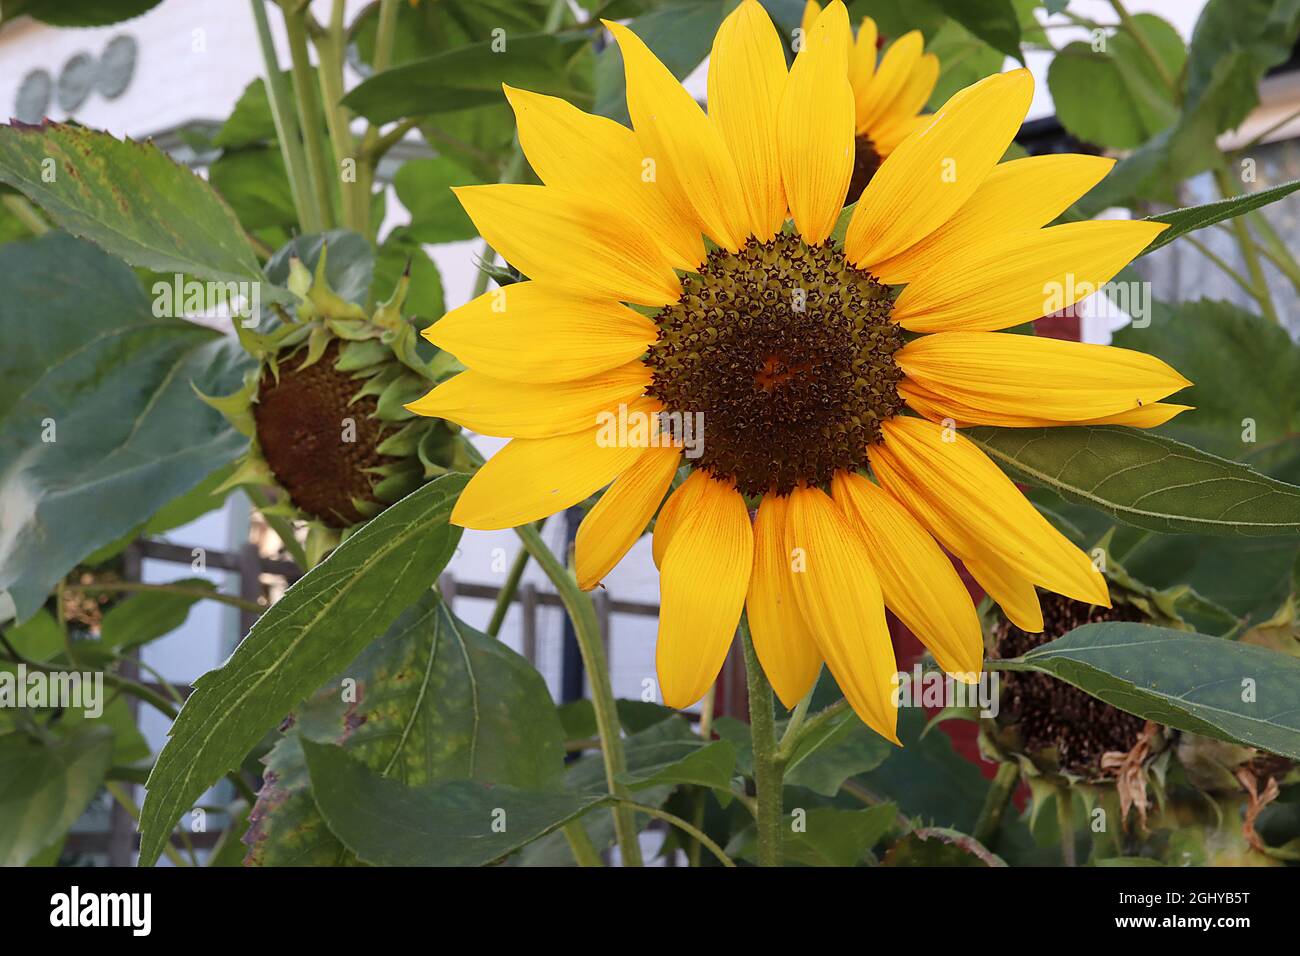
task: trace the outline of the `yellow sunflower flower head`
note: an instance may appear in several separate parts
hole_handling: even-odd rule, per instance
[[[662,577],[657,666],[665,703],[685,708],[713,683],[746,608],[759,661],[784,704],[797,704],[826,663],[859,717],[896,742],[895,661],[884,614],[887,606],[928,646],[943,669],[973,681],[984,654],[973,602],[944,549],[959,558],[1019,628],[1042,630],[1037,586],[1090,604],[1110,605],[1106,584],[1087,556],[1056,531],[976,445],[955,430],[959,425],[1045,426],[1099,421],[1154,426],[1181,410],[1159,400],[1190,383],[1154,357],[1119,349],[998,332],[1041,316],[1054,288],[1059,309],[1116,274],[1165,226],[1117,220],[1043,227],[1106,174],[1111,160],[1057,154],[998,164],[1029,108],[1033,81],[1026,70],[994,75],[959,93],[893,148],[861,195],[841,242],[831,238],[853,170],[859,116],[849,72],[851,37],[847,11],[838,0],[818,15],[788,72],[780,37],[759,2],[746,0],[721,24],[710,58],[707,115],[629,28],[607,23],[622,51],[632,130],[547,96],[507,88],[525,154],[543,184],[463,187],[456,194],[486,240],[529,279],[488,293],[437,321],[424,334],[469,369],[409,407],[511,441],[471,479],[452,517],[465,528],[500,530],[558,512],[609,486],[578,530],[575,562],[582,587],[595,587],[655,519],[653,552]]]

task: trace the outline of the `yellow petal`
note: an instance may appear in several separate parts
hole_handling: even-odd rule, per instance
[[[876,732],[897,744],[897,712],[892,698],[896,669],[895,659],[885,617],[882,595],[867,547],[835,504],[820,489],[796,488],[788,498],[786,550],[794,562],[792,575],[797,605],[832,673],[855,713]]]
[[[574,292],[660,307],[677,300],[681,288],[661,245],[626,211],[582,193],[533,185],[497,184],[452,189],[487,243],[525,275]]]
[[[656,568],[662,568],[663,559],[682,514],[698,503],[700,491],[703,484],[709,480],[709,476],[701,471],[693,470],[677,489],[666,500],[656,520],[652,543],[652,557]]]
[[[929,332],[956,330],[989,331],[1011,327],[1062,310],[1092,294],[1121,270],[1167,226],[1161,223],[1120,220],[1073,222],[1052,227],[992,237],[960,255],[953,255],[939,268],[929,268],[904,289],[896,302],[892,318],[911,331]]]
[[[816,20],[821,13],[822,9],[817,0],[807,0],[804,9],[801,20],[801,28],[805,37],[807,36]]]
[[[748,236],[746,205],[736,168],[718,131],[709,121],[694,99],[630,29],[613,21],[602,21],[615,37],[624,60],[628,110],[644,155],[654,161],[655,174],[663,191],[674,195],[673,204],[678,210],[693,209],[700,229],[726,248],[737,250]]]
[[[813,686],[821,670],[822,658],[814,639],[797,607],[792,576],[791,557],[786,547],[786,521],[787,499],[770,493],[763,498],[754,521],[754,564],[747,597],[746,606],[755,651],[766,675],[781,702],[788,708],[793,708]]]
[[[646,176],[645,155],[634,133],[614,120],[586,113],[559,98],[504,86],[506,94],[515,114],[520,144],[532,168],[545,185],[595,196],[631,215],[663,247],[673,267],[693,271],[706,255],[701,236],[693,221],[677,216],[671,196],[665,195],[655,178]]]
[[[642,395],[651,378],[650,369],[638,360],[586,379],[554,383],[537,384],[496,379],[470,369],[452,377],[406,407],[417,414],[447,419],[483,435],[522,438],[543,438],[581,431],[589,431],[600,423],[598,416],[633,402]]]
[[[858,132],[866,132],[878,120],[886,115],[891,105],[907,84],[922,55],[924,44],[924,38],[920,31],[913,30],[893,42],[885,52],[871,82],[856,103],[856,128]]]
[[[931,394],[957,400],[964,407],[998,415],[1019,415],[1029,408],[1034,416],[1056,423],[1077,423],[1132,410],[1154,402],[1192,384],[1163,361],[1149,354],[1115,347],[1018,334],[982,332],[944,332],[915,338],[894,355],[899,368]]]
[[[818,18],[794,61],[780,106],[778,122],[781,169],[786,195],[797,229],[807,244],[818,244],[830,236],[844,202],[854,164],[853,92],[848,79],[847,53],[850,40],[848,14],[840,0],[835,0]]]
[[[871,138],[877,155],[883,158],[889,156],[905,139],[926,127],[933,121],[933,115],[926,114],[895,122],[885,128],[877,129]]]
[[[685,708],[700,699],[716,678],[734,638],[751,572],[753,556],[753,536],[748,511],[741,495],[732,487],[708,477],[699,487],[697,503],[681,515],[664,558],[660,576],[661,602],[656,662],[664,703],[673,708]]]
[[[872,274],[887,284],[908,283],[930,269],[944,270],[949,260],[982,246],[990,237],[1040,228],[1052,220],[1104,178],[1116,161],[1110,158],[1075,154],[1051,154],[1014,160],[996,166],[967,202],[945,223],[918,243],[872,268]]]
[[[865,17],[860,26],[850,54],[849,69],[850,82],[855,98],[855,108],[867,91],[875,73],[878,53],[877,44],[878,33],[875,21],[870,17]]]
[[[1005,563],[990,555],[979,558],[966,557],[963,561],[968,570],[992,600],[998,603],[1006,617],[1017,627],[1029,633],[1040,633],[1043,629],[1043,619],[1040,600],[1033,583],[1014,573]]]
[[[486,463],[470,480],[453,510],[452,523],[469,529],[492,530],[514,527],[550,515],[580,502],[632,467],[645,449],[632,444],[614,444],[604,440],[601,428],[548,438],[512,440]],[[639,399],[629,411],[653,416],[661,406],[647,399]]]
[[[1012,571],[1034,583],[1085,603],[1109,606],[1109,595],[1104,580],[1087,556],[1056,530],[983,452],[962,434],[919,419],[899,417],[886,421],[882,427],[884,442],[871,449],[871,465],[880,483],[959,558],[978,557],[987,551],[1003,561]]]
[[[878,130],[881,140],[892,139],[891,128],[913,120],[929,100],[940,73],[940,61],[932,54],[923,54],[910,72],[904,85],[882,114],[873,121],[871,130]]]
[[[905,378],[898,385],[899,394],[917,414],[936,422],[950,422],[957,427],[972,425],[993,425],[1007,427],[1048,427],[1061,424],[1060,421],[1040,417],[1024,412],[991,412],[986,409],[972,407],[954,399],[931,392],[918,383]],[[1075,421],[1071,424],[1111,424],[1142,428],[1153,428],[1165,423],[1192,406],[1154,402],[1113,414],[1090,419]]]
[[[673,447],[647,448],[638,460],[611,485],[581,523],[575,540],[575,564],[579,586],[586,591],[592,589],[613,569],[642,534],[662,502],[680,463],[681,451]]]
[[[872,555],[885,603],[932,653],[941,668],[952,674],[975,675],[981,670],[984,650],[981,626],[968,590],[946,555],[931,536],[892,495],[861,476],[843,471],[836,473],[833,483],[833,498],[857,530]]]
[[[577,294],[530,280],[495,289],[450,312],[423,332],[424,338],[458,358],[465,366],[496,378],[532,382],[557,382],[588,377],[639,358],[658,337],[657,327],[648,318],[612,300]]]
[[[862,194],[846,232],[845,249],[850,261],[864,270],[895,255],[924,238],[948,220],[968,200],[1003,155],[1025,116],[1034,90],[1030,71],[1022,69],[985,78],[951,98],[921,132],[906,139],[882,164]]]
[[[777,116],[787,76],[782,43],[768,15],[757,0],[746,0],[724,20],[714,40],[708,74],[709,117],[718,129],[738,170],[748,212],[747,229],[764,242],[773,236],[784,223],[787,207],[782,179],[777,137]]]

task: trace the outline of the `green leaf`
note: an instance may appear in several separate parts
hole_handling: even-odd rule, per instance
[[[110,135],[67,124],[21,125],[0,126],[0,179],[20,190],[65,230],[93,242],[130,263],[164,273],[181,273],[214,280],[262,282],[263,276],[238,219],[212,187],[151,144],[117,140]]]
[[[1173,241],[1183,235],[1244,214],[1276,201],[1300,189],[1300,178],[1272,187],[1244,195],[1220,200],[1192,207],[1178,209],[1148,217],[1148,221],[1169,223],[1171,227],[1160,234],[1140,255],[1145,255]]]
[[[883,837],[897,819],[897,808],[891,803],[859,810],[848,810],[831,807],[788,808],[782,826],[784,858],[789,862],[810,866],[851,867],[861,863],[865,852]],[[752,829],[739,845],[738,855],[749,860],[757,860],[757,841]]]
[[[87,243],[53,232],[40,239],[0,246],[0,328],[5,344],[0,356],[0,501],[4,501],[5,533],[0,536],[0,617],[27,618],[42,605],[52,586],[81,559],[146,522],[160,508],[242,453],[248,443],[215,411],[201,403],[192,389],[221,395],[237,389],[250,359],[231,340],[211,329],[181,320],[155,318],[149,301],[131,269]]]
[[[21,866],[65,833],[84,811],[103,781],[113,756],[113,735],[106,727],[86,729],[63,740],[44,743],[22,734],[0,735],[0,866]]]
[[[1017,479],[1054,491],[1067,500],[1099,509],[1133,526],[1164,532],[1256,536],[1300,533],[1300,488],[1261,475],[1246,465],[1218,457],[1157,434],[1118,426],[1076,426],[1048,428],[971,428],[964,433]]]
[[[787,764],[785,779],[786,785],[804,787],[824,796],[835,797],[845,780],[878,767],[895,749],[892,744],[872,731],[851,711],[846,710],[801,739]]]
[[[225,153],[209,167],[209,180],[229,205],[247,230],[257,230],[274,227],[294,227],[297,222],[283,159],[277,147],[255,146]]]
[[[503,50],[496,39],[458,47],[431,57],[388,70],[361,83],[344,97],[343,104],[371,121],[381,123],[405,117],[460,111],[503,101],[502,83],[564,98],[581,104],[590,104],[590,95],[576,86],[569,70],[571,58],[587,44],[586,36],[535,34],[505,37]]]
[[[101,643],[105,647],[121,651],[135,647],[169,633],[182,625],[188,617],[190,610],[201,597],[157,591],[143,591],[132,594],[106,612],[101,627]],[[212,582],[202,578],[187,578],[169,583],[216,592],[216,587]]]
[[[953,94],[987,76],[1000,71],[1005,59],[1003,54],[972,34],[954,20],[946,20],[925,49],[939,58],[940,75],[929,101],[929,108],[936,109],[948,100]]]
[[[1047,77],[1058,119],[1078,139],[1119,150],[1136,147],[1175,123],[1178,113],[1173,94],[1136,40],[1124,30],[1106,37],[1105,50],[1095,50],[1090,42],[1078,41],[1068,44],[1053,58]],[[1187,55],[1181,38],[1172,25],[1152,14],[1137,14],[1132,21],[1159,58],[1168,77],[1178,77]]]
[[[443,781],[414,789],[374,773],[339,747],[302,741],[316,803],[333,833],[362,861],[377,866],[481,866],[497,861],[606,801],[603,795],[566,792],[532,792],[504,785],[487,785],[472,781]]]
[[[88,27],[105,26],[135,18],[157,6],[162,0],[3,0],[0,4],[0,13],[6,21],[25,15],[52,26],[65,27]]]
[[[423,243],[440,243],[475,238],[477,231],[450,187],[476,184],[480,181],[458,164],[446,158],[433,158],[406,161],[394,175],[393,183],[399,198],[411,214],[408,233]]]
[[[989,667],[1018,671],[1039,671],[1057,677],[1120,709],[1174,728],[1235,743],[1241,743],[1300,760],[1300,659],[1260,647],[1189,632],[1124,622],[1088,624],[1011,661],[990,662]]]
[[[1019,18],[1011,0],[934,0],[935,4],[946,14],[995,49],[1017,60],[1023,65],[1024,59],[1020,46],[1021,34]]]
[[[735,770],[736,748],[726,740],[708,743],[691,733],[691,740],[667,740],[652,748],[638,750],[636,764],[620,775],[619,780],[634,790],[661,785],[689,784],[729,792],[731,778]]]
[[[297,582],[260,618],[226,664],[198,679],[151,774],[141,818],[141,865],[155,862],[174,823],[211,784],[240,763],[248,751],[297,704],[347,664],[435,581],[459,541],[460,529],[449,524],[450,510],[467,479],[449,474],[418,489],[357,530],[320,564]]]
[[[293,712],[293,726],[268,754],[264,786],[255,809],[250,865],[334,865],[349,856],[322,821],[310,792],[302,740],[338,744],[375,773],[414,786],[438,780],[468,779],[538,790],[558,789],[563,771],[563,736],[556,710],[542,677],[520,655],[455,618],[431,591],[396,620],[386,633],[313,697]],[[355,680],[355,700],[344,700],[342,679]]]

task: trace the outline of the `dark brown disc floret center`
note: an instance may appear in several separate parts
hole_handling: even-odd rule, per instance
[[[857,135],[854,141],[854,165],[844,205],[847,206],[857,202],[865,188],[874,176],[883,161],[871,139],[865,135]]]
[[[764,243],[751,239],[740,251],[714,250],[697,273],[685,276],[679,301],[658,313],[659,337],[649,350],[648,363],[654,375],[647,393],[662,402],[668,412],[702,414],[703,431],[699,457],[692,464],[736,485],[743,494],[787,493],[799,484],[826,485],[837,470],[865,467],[868,446],[880,440],[880,424],[903,409],[896,387],[902,375],[893,357],[902,343],[901,331],[890,319],[892,300],[889,290],[867,272],[853,268],[833,245],[807,246],[799,237],[781,234]]]

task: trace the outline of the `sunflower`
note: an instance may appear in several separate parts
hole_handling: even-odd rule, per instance
[[[909,135],[928,123],[929,117],[918,115],[929,100],[939,77],[940,63],[935,55],[924,52],[924,37],[919,30],[910,31],[890,44],[878,63],[878,51],[883,40],[873,19],[865,16],[851,45],[848,61],[848,76],[853,91],[855,113],[854,166],[845,201],[845,205],[854,203],[881,163]],[[800,29],[806,39],[822,10],[817,0],[807,0]]]
[[[825,662],[860,718],[896,742],[891,684],[897,670],[885,619],[886,605],[926,644],[945,671],[973,680],[984,656],[980,627],[971,598],[941,544],[958,557],[1018,627],[1042,630],[1036,586],[1091,604],[1110,605],[1105,581],[956,425],[1158,424],[1181,409],[1158,401],[1189,383],[1154,357],[1119,349],[997,332],[1043,315],[1046,288],[1064,287],[1063,307],[1130,261],[1165,226],[1133,221],[1082,222],[1042,228],[1106,174],[1110,160],[1057,154],[998,164],[1029,107],[1033,81],[1025,70],[990,77],[957,94],[890,155],[864,191],[840,240],[833,238],[853,164],[854,102],[848,75],[850,24],[840,1],[821,13],[788,72],[779,36],[758,1],[746,0],[722,24],[711,51],[707,115],[631,30],[607,22],[622,50],[632,130],[549,97],[507,88],[524,152],[544,185],[478,185],[455,190],[483,237],[530,280],[489,292],[434,323],[424,334],[468,368],[409,407],[511,441],[478,471],[455,506],[452,521],[474,530],[510,528],[571,507],[609,485],[578,529],[575,560],[580,585],[595,587],[655,519],[653,549],[662,588],[656,664],[664,702],[682,708],[701,698],[719,671],[745,609],[760,662],[782,702],[791,707],[810,690]],[[686,423],[704,420],[704,442],[688,442]]]

